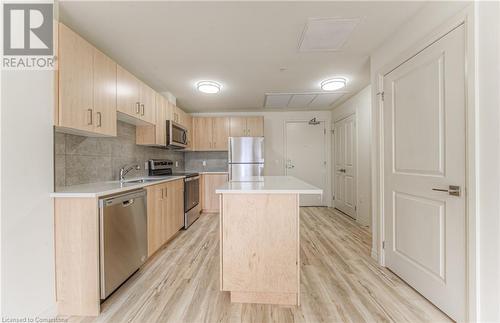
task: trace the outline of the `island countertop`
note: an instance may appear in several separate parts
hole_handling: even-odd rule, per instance
[[[288,194],[292,193],[301,194],[323,194],[323,190],[292,176],[263,176],[250,181],[240,181],[228,182],[216,189],[216,193],[221,194],[241,193],[254,194]]]

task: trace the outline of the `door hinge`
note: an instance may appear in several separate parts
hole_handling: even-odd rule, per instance
[[[376,96],[381,95],[381,98],[383,102],[384,100],[384,92],[382,91],[380,92],[379,92],[375,95],[378,95]]]
[[[354,207],[355,211],[357,211],[357,206]]]
[[[385,241],[382,241],[382,249],[385,249]]]
[[[332,195],[332,200],[335,200],[335,195]]]

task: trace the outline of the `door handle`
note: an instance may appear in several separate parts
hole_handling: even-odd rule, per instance
[[[102,116],[101,112],[97,112],[97,125],[95,126],[100,127],[102,126]]]
[[[460,186],[452,185],[450,185],[448,189],[444,189],[432,188],[433,191],[446,192],[450,195],[455,196],[460,196],[461,194],[461,190]]]

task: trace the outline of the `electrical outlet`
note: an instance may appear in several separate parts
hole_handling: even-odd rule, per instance
[[[206,167],[204,166],[206,166],[206,162],[204,159],[202,162],[202,166]]]

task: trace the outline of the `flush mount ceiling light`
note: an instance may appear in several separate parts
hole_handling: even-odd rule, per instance
[[[219,92],[220,92],[221,86],[219,83],[212,81],[201,81],[196,84],[196,89],[197,87],[198,91],[209,94],[215,94]]]
[[[345,87],[347,82],[346,78],[342,78],[338,77],[340,78],[334,78],[322,81],[320,85],[322,90],[327,91],[333,91],[341,89]]]

